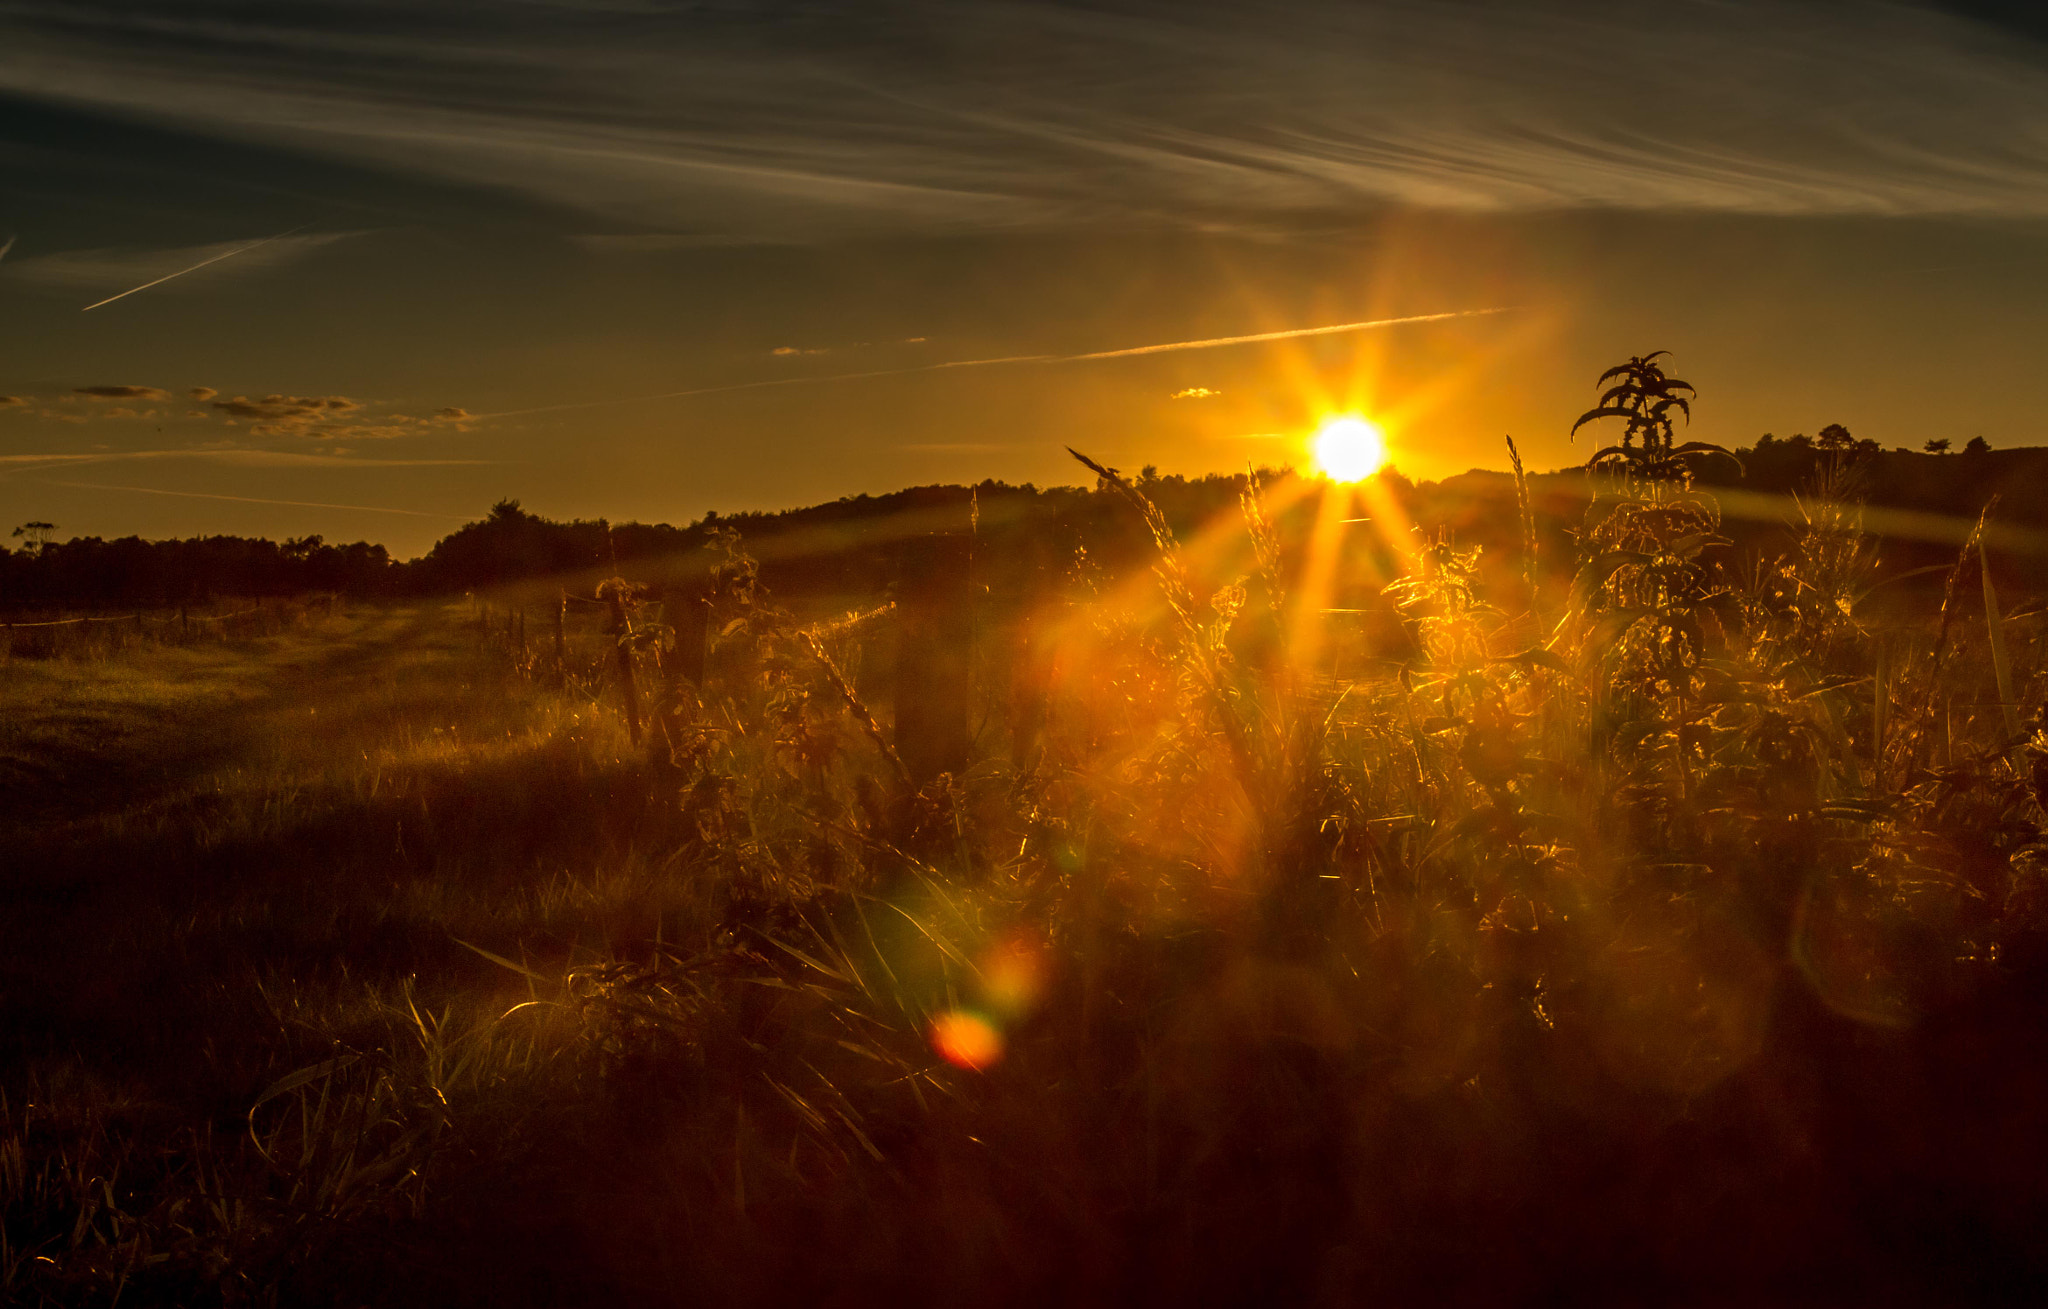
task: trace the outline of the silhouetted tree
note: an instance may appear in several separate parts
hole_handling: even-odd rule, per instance
[[[32,555],[39,553],[52,538],[56,529],[54,524],[44,521],[34,521],[18,526],[12,533],[13,538],[24,538],[23,550]]]

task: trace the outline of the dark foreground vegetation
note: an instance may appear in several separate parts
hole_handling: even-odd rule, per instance
[[[993,495],[947,540],[861,546],[811,593],[788,599],[750,538],[715,534],[707,565],[635,571],[566,607],[508,574],[475,602],[357,607],[257,640],[9,665],[0,839],[5,865],[0,1290],[11,1303],[320,1304],[2034,1302],[2048,1286],[2048,912],[2042,626],[2024,522],[1926,511],[1865,532],[1852,450],[1814,461],[1800,500],[1753,502],[1747,527],[1704,484],[1722,458],[1672,430],[1691,395],[1648,359],[1603,378],[1606,475],[1563,521],[1556,483],[1479,478],[1466,499],[1380,481],[1354,492],[1283,478],[1192,513],[1188,486],[1112,473],[1067,503],[1126,525],[1093,541],[1013,539]],[[530,532],[509,506],[474,532]]]

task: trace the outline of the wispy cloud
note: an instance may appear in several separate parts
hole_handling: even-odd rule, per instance
[[[54,486],[103,492],[117,492],[289,507],[322,509],[397,515],[455,522],[469,521],[465,516],[386,506],[373,506],[292,500],[173,490],[168,489],[75,482],[52,479],[35,479],[42,484]]]
[[[155,387],[135,385],[94,385],[73,388],[75,394],[99,400],[134,400],[167,401],[172,398],[169,392]]]
[[[1170,394],[1168,398],[1174,400],[1197,400],[1213,398],[1222,393],[1212,388],[1198,386],[1183,389]]]
[[[0,397],[0,408],[41,406],[32,410],[41,418],[72,424],[121,419],[164,420],[168,414],[185,422],[200,420],[235,429],[237,437],[259,439],[287,438],[315,442],[381,441],[454,432],[468,432],[474,415],[461,406],[441,406],[422,414],[402,413],[393,402],[361,400],[341,395],[298,395],[277,393],[223,397],[217,388],[206,386],[185,387],[181,394],[204,407],[177,410],[139,409],[126,402],[170,403],[179,397],[166,388],[136,384],[97,384],[75,387],[67,394],[53,397]]]
[[[1513,307],[1491,307],[1374,319],[1223,337],[1178,341],[1071,354],[1030,354],[947,361],[904,367],[757,380],[633,396],[615,397],[466,416],[477,421],[789,386],[812,385],[983,367],[1086,362],[1359,332],[1377,329],[1511,313]]]
[[[572,243],[592,253],[608,255],[646,255],[733,245],[745,242],[747,238],[737,235],[718,235],[663,233],[635,233],[631,234],[576,234],[569,238]]]
[[[208,407],[231,424],[247,423],[251,436],[307,438],[330,441],[387,440],[439,431],[467,431],[472,416],[464,407],[442,406],[423,416],[392,412],[387,405],[372,409],[364,402],[340,395],[310,396],[271,394],[258,397],[241,396],[208,400]],[[201,391],[217,395],[211,388],[193,388],[194,395]]]
[[[212,448],[186,448],[135,450],[30,452],[0,455],[0,468],[25,468],[133,462],[196,461],[247,467],[306,468],[399,468],[490,465],[490,460],[440,458],[417,459],[365,457],[232,447]]]
[[[211,401],[211,408],[236,419],[245,419],[278,431],[307,426],[361,409],[361,402],[337,395],[309,397],[272,394],[254,399],[244,396]],[[209,391],[213,388],[192,388]]]
[[[1904,4],[1814,5],[1767,0],[1675,0],[1646,8],[1562,0],[1508,6],[1425,0],[1130,3],[1109,7],[988,0],[910,0],[888,7],[662,6],[628,14],[586,4],[380,9],[366,25],[354,0],[309,0],[286,11],[201,0],[169,10],[78,0],[63,6],[15,6],[0,21],[0,88],[512,190],[659,234],[587,238],[590,248],[620,250],[901,228],[1028,227],[1113,218],[1206,225],[1388,202],[1482,210],[1597,206],[1746,212],[2048,214],[2048,78],[2032,50],[1962,18]]]

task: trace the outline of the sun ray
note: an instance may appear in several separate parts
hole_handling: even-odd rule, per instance
[[[1321,664],[1329,613],[1356,499],[1355,488],[1342,482],[1324,485],[1289,620],[1289,662],[1295,673],[1312,676]]]

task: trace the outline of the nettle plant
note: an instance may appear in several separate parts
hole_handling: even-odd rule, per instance
[[[1687,795],[1706,742],[1705,720],[1713,710],[1701,702],[1701,660],[1709,647],[1726,642],[1720,615],[1732,612],[1733,596],[1704,553],[1731,543],[1721,535],[1718,504],[1694,486],[1695,469],[1708,460],[1735,458],[1721,445],[1676,439],[1677,417],[1689,418],[1694,387],[1663,372],[1660,350],[1603,372],[1598,384],[1613,383],[1571,431],[1600,420],[1619,419],[1623,428],[1620,441],[1597,451],[1587,462],[1590,471],[1615,475],[1614,495],[1595,498],[1583,539],[1590,549],[1573,587],[1574,609],[1586,619],[1580,648],[1603,665],[1613,741],[1628,761],[1661,761],[1673,770],[1681,799]]]
[[[1422,657],[1420,669],[1402,669],[1403,685],[1434,700],[1435,713],[1420,724],[1433,738],[1453,734],[1462,738],[1459,754],[1470,775],[1499,805],[1508,803],[1510,787],[1529,767],[1519,729],[1524,715],[1511,703],[1537,662],[1561,669],[1563,663],[1544,651],[1531,651],[1501,658],[1492,651],[1505,616],[1482,596],[1479,581],[1479,547],[1459,548],[1444,528],[1433,539],[1419,545],[1412,557],[1408,574],[1384,588],[1413,632]]]
[[[1458,700],[1469,706],[1485,694],[1484,675],[1489,655],[1489,637],[1500,612],[1481,598],[1478,583],[1479,547],[1459,548],[1444,528],[1434,538],[1418,545],[1406,575],[1384,588],[1404,618],[1410,623],[1423,656],[1441,690],[1445,712],[1456,712]]]
[[[1615,382],[1600,398],[1598,405],[1575,421],[1572,436],[1587,423],[1606,418],[1621,418],[1625,425],[1620,443],[1602,448],[1587,461],[1590,469],[1617,473],[1654,503],[1670,498],[1670,491],[1690,489],[1693,464],[1702,457],[1732,457],[1725,448],[1701,442],[1676,443],[1674,411],[1690,420],[1690,402],[1697,392],[1689,383],[1668,377],[1656,361],[1669,352],[1657,351],[1606,370],[1595,385]]]
[[[1418,762],[1431,758],[1446,778],[1459,772],[1473,784],[1470,789],[1446,787],[1438,793],[1448,817],[1444,855],[1457,850],[1490,872],[1476,891],[1489,916],[1506,912],[1517,924],[1549,919],[1552,877],[1576,859],[1567,835],[1547,810],[1557,799],[1554,785],[1539,784],[1542,707],[1558,688],[1546,679],[1570,671],[1562,659],[1539,647],[1505,655],[1494,652],[1497,641],[1510,629],[1501,611],[1486,601],[1479,582],[1479,547],[1460,548],[1444,528],[1414,551],[1407,575],[1384,588],[1413,632],[1422,657],[1421,668],[1400,674],[1412,710],[1418,702],[1435,712],[1412,719]],[[1540,981],[1522,978],[1529,987],[1540,989]]]

